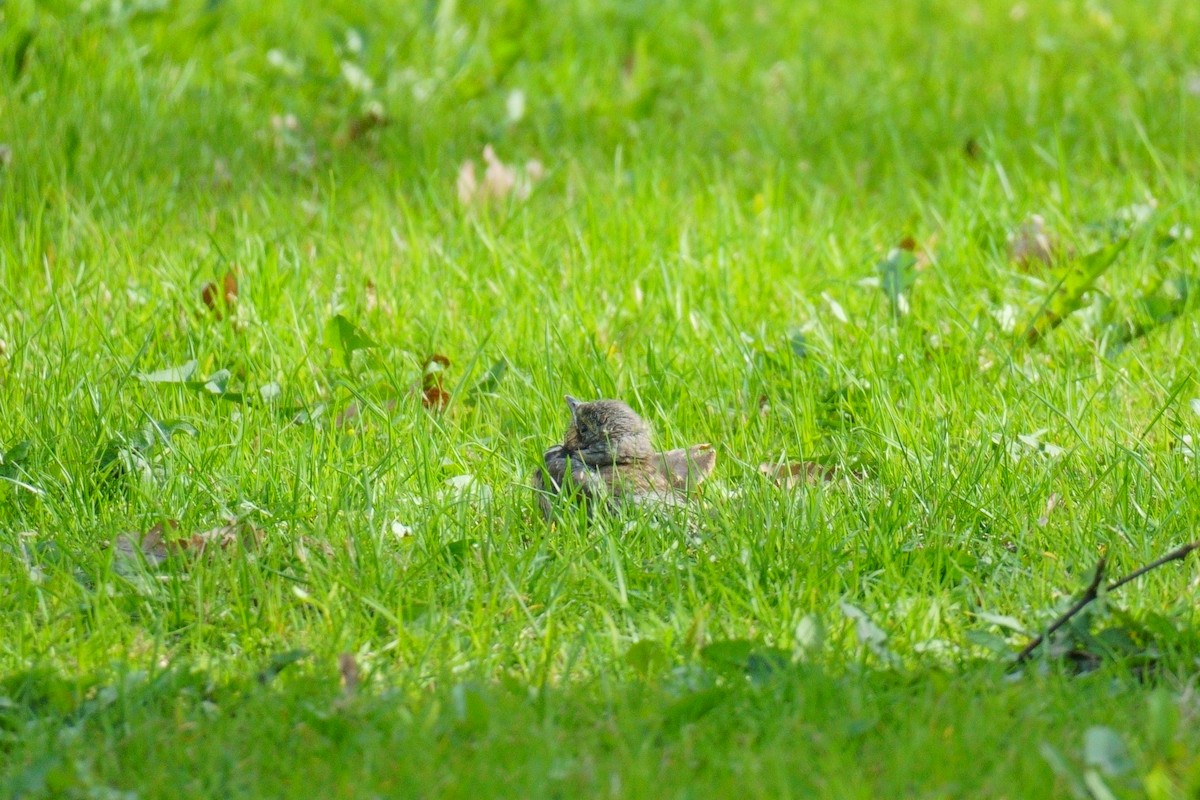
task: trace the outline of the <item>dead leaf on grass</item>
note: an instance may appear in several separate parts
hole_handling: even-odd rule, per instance
[[[114,539],[113,546],[117,556],[122,561],[134,563],[142,558],[149,567],[158,567],[174,552],[178,551],[178,545],[173,542],[167,542],[164,538],[164,533],[167,529],[178,530],[178,521],[168,519],[166,522],[157,524],[143,534],[128,532],[120,534]]]
[[[841,465],[808,461],[782,463],[774,462],[763,463],[759,467],[759,472],[765,475],[784,488],[793,488],[803,485],[814,485],[831,482],[843,477],[861,481],[866,475],[862,469],[845,469]]]
[[[339,427],[343,427],[353,422],[361,416],[361,408],[357,402],[352,402],[336,417],[336,423]],[[390,413],[395,411],[397,404],[396,399],[389,399],[381,404],[383,409]]]
[[[364,295],[365,310],[369,313],[378,308],[378,300],[377,287],[373,280],[368,279],[365,286]]]
[[[201,299],[203,303],[213,314],[216,319],[222,319],[227,312],[233,309],[237,302],[239,289],[236,271],[232,269],[225,273],[221,280],[220,285],[212,281],[205,283],[201,290]]]
[[[371,132],[384,127],[390,122],[381,103],[377,101],[370,101],[363,109],[361,113],[351,119],[343,130],[334,137],[334,144],[338,147],[343,147],[351,143],[359,142]]]
[[[1058,493],[1052,493],[1047,499],[1042,515],[1038,518],[1037,523],[1040,527],[1045,527],[1048,525],[1050,516],[1062,503],[1062,496]]]
[[[239,544],[247,549],[255,549],[262,543],[263,531],[246,522],[238,521],[195,533],[180,545],[188,551],[200,555],[212,550],[225,550]]]
[[[1009,259],[1020,269],[1029,272],[1044,266],[1050,266],[1063,258],[1071,256],[1071,249],[1063,247],[1056,236],[1048,229],[1042,216],[1033,214],[1007,238]]]
[[[359,668],[353,654],[348,652],[344,652],[338,655],[338,664],[343,690],[346,695],[353,695],[358,687],[360,675]]]
[[[427,408],[442,410],[449,405],[452,396],[443,388],[442,373],[449,368],[451,362],[448,357],[435,353],[427,358],[423,366],[421,390],[422,404]]]
[[[179,530],[179,523],[172,519],[155,525],[143,534],[129,532],[118,535],[112,543],[118,558],[127,563],[134,563],[141,557],[149,567],[158,567],[173,555],[185,553],[199,555],[212,550],[225,550],[239,543],[247,549],[254,549],[261,543],[263,531],[245,522],[235,522],[196,533],[184,539],[166,539],[167,532]]]
[[[482,155],[484,170],[482,181],[478,176],[476,162],[472,160],[464,161],[460,167],[456,182],[457,195],[464,206],[481,206],[493,202],[503,202],[511,197],[519,201],[528,200],[534,186],[544,177],[545,169],[541,162],[535,159],[528,160],[523,168],[514,167],[503,162],[496,153],[491,144],[484,147]]]
[[[665,476],[673,488],[686,491],[694,488],[705,480],[712,472],[715,466],[717,453],[711,444],[703,443],[687,448],[682,448],[664,452],[658,454],[658,471]]]

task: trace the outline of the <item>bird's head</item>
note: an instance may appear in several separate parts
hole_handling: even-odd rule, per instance
[[[564,438],[563,449],[577,455],[586,463],[595,466],[628,463],[644,460],[654,455],[649,428],[639,415],[622,401],[605,399],[584,403],[568,395],[566,401],[570,409],[572,420]]]

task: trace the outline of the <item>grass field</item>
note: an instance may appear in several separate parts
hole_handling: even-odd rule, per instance
[[[1113,580],[1200,536],[1199,250],[1191,232],[1200,210],[1200,4],[1190,1],[841,3],[593,0],[472,2],[9,2],[0,6],[0,784],[6,796],[86,798],[317,797],[1196,797],[1200,792],[1200,558],[1165,565],[1097,601],[1019,670],[1012,656],[1084,590],[1101,555]],[[527,478],[569,420],[562,396],[623,398],[647,418],[663,448],[712,441],[719,460],[692,526],[637,516],[543,523]]]

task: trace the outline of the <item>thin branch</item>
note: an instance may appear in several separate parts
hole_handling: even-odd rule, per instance
[[[1085,607],[1097,598],[1100,585],[1103,579],[1107,561],[1102,557],[1097,563],[1092,580],[1082,596],[1066,611],[1053,621],[1044,633],[1038,635],[1025,646],[1018,654],[1013,665],[1018,666],[1026,661],[1039,646]]]
[[[1103,579],[1106,559],[1102,558],[1098,562],[1091,582],[1079,600],[1053,622],[1044,633],[1035,637],[1016,656],[1013,667],[1023,664],[1042,643],[1098,597],[1100,585]],[[1192,552],[1200,549],[1200,539],[1180,547],[1152,562],[1105,586],[1105,592],[1111,592],[1165,564],[1186,558]]]
[[[1132,581],[1150,571],[1172,561],[1181,560],[1200,547],[1200,539],[1182,546],[1151,563],[1116,581],[1106,587],[1106,591],[1110,592]]]

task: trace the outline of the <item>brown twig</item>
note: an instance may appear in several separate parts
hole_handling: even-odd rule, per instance
[[[1106,591],[1111,592],[1152,570],[1169,562],[1183,559],[1192,552],[1200,548],[1200,539],[1182,546],[1151,563],[1116,581],[1106,587]]]
[[[1096,566],[1092,580],[1082,596],[1066,611],[1053,621],[1044,633],[1038,635],[1025,646],[1018,654],[1013,665],[1018,666],[1026,661],[1043,641],[1052,635],[1085,607],[1097,598],[1100,585],[1103,579],[1106,563],[1105,558],[1101,557]]]
[[[1100,583],[1102,582],[1105,568],[1105,559],[1101,558],[1098,562],[1091,582],[1079,600],[1052,622],[1045,632],[1032,639],[1017,655],[1013,663],[1013,667],[1023,664],[1042,643],[1098,597]],[[1194,551],[1200,549],[1200,539],[1181,546],[1156,560],[1105,586],[1105,592],[1111,592],[1155,569],[1167,563],[1185,558]]]

